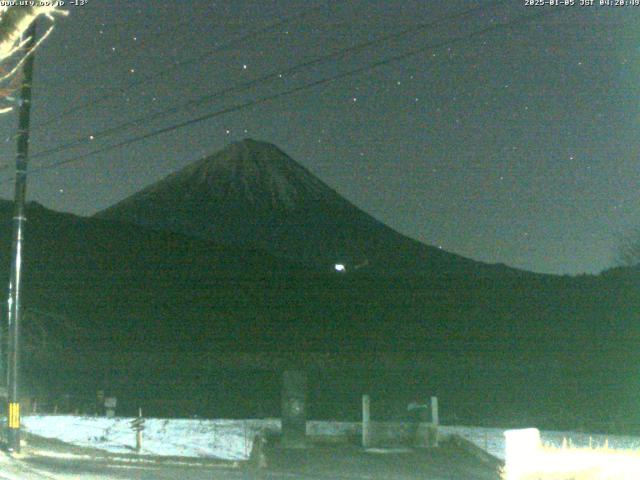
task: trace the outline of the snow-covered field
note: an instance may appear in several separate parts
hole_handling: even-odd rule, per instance
[[[148,455],[196,457],[206,457],[236,460],[247,459],[251,450],[253,435],[264,425],[264,421],[209,420],[187,419],[145,419],[141,454]],[[131,418],[113,418],[65,416],[28,416],[23,419],[24,426],[27,431],[47,438],[55,438],[65,442],[80,446],[97,448],[116,453],[130,453],[135,451],[135,435],[130,426]]]
[[[159,419],[146,419],[141,455],[177,456],[242,460],[249,458],[254,436],[262,430],[280,431],[279,419],[255,420]],[[30,432],[45,437],[58,439],[76,445],[101,449],[115,453],[130,453],[134,451],[135,435],[130,426],[131,418],[112,418],[44,415],[40,416],[28,416],[23,419],[25,429]],[[541,435],[543,443],[560,446],[564,438],[575,446],[604,445],[606,440],[611,449],[640,449],[640,437],[593,435],[583,433],[542,431]],[[504,429],[457,426],[440,426],[440,435],[458,434],[499,458],[504,459],[505,446]],[[359,423],[310,421],[307,425],[307,434],[318,435],[358,434],[360,427]]]
[[[564,438],[571,445],[577,447],[604,446],[607,441],[610,449],[640,449],[640,437],[592,434],[574,432],[540,431],[542,444],[561,448]],[[456,434],[471,441],[491,454],[503,460],[505,456],[505,444],[504,429],[460,426],[441,426],[439,430],[441,435],[447,435]]]

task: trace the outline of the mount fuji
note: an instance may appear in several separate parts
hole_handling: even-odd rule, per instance
[[[355,206],[274,145],[246,138],[188,166],[97,214],[96,217],[187,235],[226,244],[259,248],[278,256],[326,269],[341,265],[348,271],[359,269],[383,269],[387,271],[437,272],[441,273],[492,269],[511,270],[504,267],[482,264],[419,242],[400,234]]]

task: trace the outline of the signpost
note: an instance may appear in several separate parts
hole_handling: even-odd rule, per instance
[[[136,446],[135,448],[137,453],[140,453],[142,446],[142,432],[144,429],[145,420],[142,416],[142,410],[140,407],[139,410],[138,417],[133,419],[130,424],[132,429],[136,435]]]
[[[115,417],[115,412],[117,405],[117,398],[115,397],[106,397],[104,400],[105,414],[107,418],[111,418]]]

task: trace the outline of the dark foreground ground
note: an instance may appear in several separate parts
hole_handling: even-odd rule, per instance
[[[402,451],[366,451],[354,445],[327,445],[298,450],[286,450],[274,446],[266,448],[267,468],[257,468],[247,463],[225,463],[192,459],[164,459],[144,457],[141,462],[136,456],[92,454],[87,450],[81,451],[71,446],[66,453],[72,454],[61,458],[64,448],[62,444],[33,446],[27,448],[19,458],[3,461],[0,465],[0,478],[49,479],[137,479],[224,480],[228,479],[251,480],[282,480],[286,479],[317,480],[375,480],[379,479],[434,480],[499,480],[500,462],[460,442],[446,441],[437,449]]]
[[[478,456],[458,444],[448,442],[435,449],[424,449],[398,453],[379,451],[364,451],[360,447],[340,445],[319,447],[306,450],[288,450],[272,449],[268,454],[270,465],[264,478],[339,479],[378,479],[489,480],[499,480],[500,462],[487,456]]]

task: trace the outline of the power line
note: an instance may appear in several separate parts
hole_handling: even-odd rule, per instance
[[[282,78],[303,69],[351,54],[381,43],[398,39],[404,36],[429,28],[446,21],[450,21],[465,17],[486,9],[485,7],[474,7],[455,14],[447,15],[425,24],[416,25],[395,33],[374,38],[368,41],[349,47],[332,52],[293,66],[287,69],[266,74],[255,79],[196,98],[176,107],[172,107],[127,121],[92,134],[91,139],[103,138],[118,133],[122,133],[123,129],[159,119],[186,109],[208,103],[229,93],[245,90],[271,80]],[[87,136],[83,135],[71,141],[53,148],[35,153],[30,158],[41,158],[70,149],[87,141]],[[509,0],[502,0],[492,4],[492,8],[504,3]]]
[[[381,60],[343,73],[328,77],[278,93],[235,105],[200,116],[171,126],[166,127],[110,145],[79,155],[33,169],[30,173],[37,173],[80,161],[92,156],[135,143],[150,138],[187,127],[216,117],[258,105],[338,80],[353,76],[391,64],[399,62],[422,53],[449,45],[463,42],[488,33],[503,30],[519,24],[524,24],[559,11],[559,9],[544,10],[534,15],[523,16],[508,22],[489,26],[461,37],[435,43]]]
[[[179,39],[193,34],[193,30],[190,29],[179,34],[176,34],[179,30],[185,27],[192,27],[193,23],[193,20],[185,20],[174,25],[168,31],[166,29],[146,34],[140,34],[135,36],[146,37],[137,44],[142,47],[146,39],[147,40],[160,37],[169,37],[174,44],[178,38]],[[69,73],[67,73],[67,77],[72,77],[75,75],[109,64],[113,62],[113,55],[109,55],[107,59],[100,60]],[[62,82],[66,85],[74,79],[66,79]],[[78,77],[80,80],[84,81],[84,78]]]
[[[307,10],[300,14],[289,16],[256,30],[250,32],[234,40],[222,44],[203,54],[176,63],[154,74],[142,76],[132,82],[112,88],[98,98],[79,103],[48,119],[34,127],[33,129],[37,130],[45,127],[60,119],[65,117],[75,112],[100,103],[118,94],[123,93],[139,85],[155,81],[170,73],[203,60],[218,52],[233,48],[237,44],[250,40],[270,31],[272,29],[292,21],[301,19],[312,14],[326,6],[326,3],[317,7]]]

